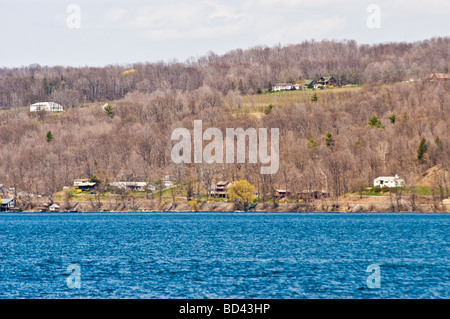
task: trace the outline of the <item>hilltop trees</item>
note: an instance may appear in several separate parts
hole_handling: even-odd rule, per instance
[[[104,67],[50,67],[35,65],[11,69],[0,67],[0,109],[26,106],[35,102],[51,100],[70,108],[81,106],[85,103],[118,100],[133,92],[145,94],[161,91],[197,92],[208,97],[203,105],[195,105],[200,108],[214,104],[231,91],[241,95],[263,92],[271,89],[272,84],[282,81],[293,81],[309,78],[316,78],[321,75],[333,74],[340,84],[392,83],[412,78],[422,79],[432,72],[448,72],[448,49],[450,37],[427,40],[413,43],[397,43],[366,45],[359,45],[354,41],[307,41],[294,45],[269,47],[258,46],[245,50],[233,50],[220,56],[211,52],[202,57],[189,59],[184,63],[175,62],[169,63],[135,63],[131,65],[111,65]],[[444,100],[438,95],[443,107]],[[428,64],[422,61],[434,61]]]

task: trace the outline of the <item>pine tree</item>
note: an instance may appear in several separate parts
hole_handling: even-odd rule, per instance
[[[47,142],[51,142],[54,138],[53,135],[51,131],[48,131],[46,135]]]
[[[419,146],[417,150],[417,158],[419,162],[423,162],[424,160],[424,156],[428,148],[428,144],[425,138],[422,138],[420,142]]]
[[[328,132],[324,138],[323,137],[325,145],[331,149],[333,149],[334,145],[335,145],[335,141],[333,136],[331,132]]]

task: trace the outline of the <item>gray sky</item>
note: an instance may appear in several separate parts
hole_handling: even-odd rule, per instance
[[[186,1],[176,0],[155,1],[121,0],[0,0],[0,66],[17,67],[37,63],[41,65],[87,66],[102,66],[110,64],[127,64],[137,62],[149,62],[177,60],[183,62],[188,58],[201,56],[210,51],[220,54],[239,48],[246,49],[253,46],[298,43],[307,40],[338,40],[353,39],[360,43],[372,43],[422,40],[437,36],[449,36],[450,18],[450,0],[378,0],[231,0],[227,1],[197,0]]]

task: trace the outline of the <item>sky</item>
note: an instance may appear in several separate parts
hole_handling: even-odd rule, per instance
[[[232,0],[224,1],[202,0],[167,0],[163,1],[119,0],[0,0],[0,67],[19,67],[36,63],[41,65],[84,66],[127,65],[137,62],[180,61],[200,57],[211,51],[220,54],[237,49],[247,49],[259,45],[267,46],[295,44],[308,40],[355,40],[360,43],[412,42],[439,36],[450,36],[450,0],[306,0]]]

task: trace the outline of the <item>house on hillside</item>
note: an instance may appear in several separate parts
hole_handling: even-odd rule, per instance
[[[0,211],[9,211],[15,208],[15,202],[14,198],[3,198],[1,199],[0,200]]]
[[[90,181],[88,180],[90,179],[75,179],[73,185],[73,186],[77,187],[82,184]]]
[[[109,184],[111,185],[109,186],[116,188],[125,189],[131,191],[135,190],[140,191],[144,191],[147,189],[148,185],[146,182],[114,182]]]
[[[164,187],[168,188],[171,187],[175,186],[175,181],[176,181],[175,177],[169,175],[165,175],[163,179],[163,183]]]
[[[60,104],[53,102],[37,102],[39,103],[35,103],[30,106],[30,112],[46,111],[49,112],[61,112],[64,110],[62,106]]]
[[[275,192],[275,197],[279,199],[283,199],[284,198],[289,197],[291,196],[291,192],[286,190],[278,189],[277,189],[273,192]]]
[[[444,73],[433,73],[428,76],[428,80],[431,81],[441,81],[450,80],[450,74]]]
[[[220,181],[216,184],[211,185],[210,195],[211,193],[211,195],[224,198],[227,197],[228,192],[228,188],[233,184],[229,181]]]
[[[397,175],[393,176],[381,176],[374,179],[374,187],[390,187],[388,188],[395,187],[400,187],[405,186],[405,181]]]
[[[316,83],[316,81],[312,79],[307,79],[303,81],[303,85],[307,88],[311,89],[315,87],[314,86]]]
[[[153,183],[148,183],[147,186],[147,190],[149,190],[153,192],[156,191],[156,187],[157,185]]]
[[[318,84],[326,87],[335,86],[337,85],[337,83],[336,79],[332,76],[324,76],[326,77],[321,77],[317,82]]]
[[[93,189],[96,185],[98,183],[94,182],[91,182],[87,179],[76,179],[74,182],[74,186],[78,189],[85,191]]]
[[[282,91],[295,90],[297,89],[295,84],[289,83],[279,83],[272,87],[272,91]]]

